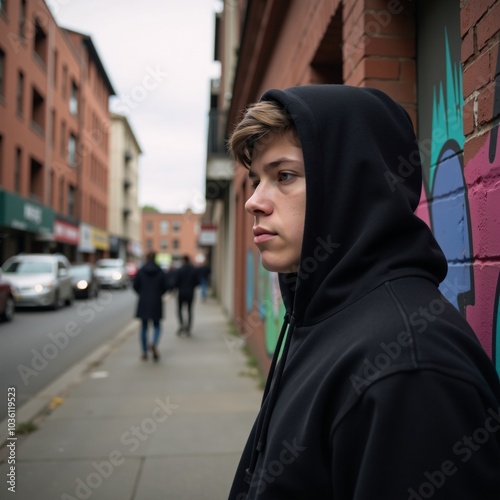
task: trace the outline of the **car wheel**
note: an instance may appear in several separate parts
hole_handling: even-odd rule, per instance
[[[13,297],[9,296],[6,300],[6,304],[4,313],[2,315],[2,320],[9,322],[9,321],[13,320],[15,313],[15,303]]]
[[[60,297],[59,291],[56,291],[54,296],[54,300],[52,306],[52,308],[54,311],[59,309],[62,307],[63,303],[62,299]]]
[[[67,306],[71,306],[74,300],[74,294],[73,290],[71,290],[69,295],[67,299],[66,300],[66,304]]]

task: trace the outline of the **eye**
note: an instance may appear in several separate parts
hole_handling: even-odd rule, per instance
[[[282,182],[286,182],[291,180],[296,177],[295,176],[295,175],[289,172],[279,172],[278,176],[278,180]]]
[[[259,183],[259,180],[256,179],[252,181],[250,185],[252,190],[255,190],[257,187]]]

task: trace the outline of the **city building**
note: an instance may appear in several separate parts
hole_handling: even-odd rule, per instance
[[[414,123],[423,163],[422,199],[417,213],[432,229],[447,257],[449,270],[441,289],[449,301],[463,313],[476,332],[486,351],[500,368],[500,235],[497,218],[500,201],[500,135],[498,131],[500,116],[499,78],[500,66],[500,0],[482,2],[446,0],[438,2],[416,2],[409,0],[319,0],[312,2],[297,0],[249,0],[238,2],[225,0],[223,14],[218,16],[215,44],[224,53],[217,56],[222,66],[221,75],[235,75],[225,84],[223,80],[214,110],[225,110],[225,137],[230,133],[247,105],[258,100],[266,89],[308,84],[339,84],[374,87],[386,92],[407,110]],[[277,288],[276,275],[263,270],[251,236],[252,217],[244,211],[244,203],[251,193],[246,171],[235,167],[227,186],[219,182],[219,189],[208,190],[216,180],[211,163],[217,157],[209,155],[207,163],[207,202],[218,198],[217,207],[217,220],[232,221],[225,234],[232,242],[218,240],[212,254],[222,253],[234,244],[234,262],[223,263],[233,276],[233,319],[264,371],[268,369],[283,311]],[[223,37],[228,30],[234,30],[238,41],[236,48]],[[402,175],[408,166],[401,164]],[[237,53],[236,67],[232,58]]]
[[[108,148],[109,122],[108,100],[114,91],[90,36],[61,28],[57,25],[46,4],[42,0],[0,1],[0,261],[18,252],[62,252],[71,260],[91,260],[107,254],[109,247],[107,228],[109,152]]]
[[[142,244],[144,255],[149,251],[155,251],[157,254],[157,262],[166,268],[178,265],[183,255],[189,255],[193,263],[200,262],[206,254],[205,249],[199,242],[201,215],[193,213],[189,208],[185,213],[162,213],[146,209],[142,211]]]
[[[127,261],[136,261],[142,256],[141,233],[141,212],[138,203],[139,157],[142,151],[126,117],[115,113],[111,113],[111,137],[109,178],[108,227],[110,238],[110,256],[123,259]]]

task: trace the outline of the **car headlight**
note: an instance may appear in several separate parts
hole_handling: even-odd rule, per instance
[[[112,274],[112,278],[115,280],[120,280],[122,278],[122,274],[119,272],[115,272]]]
[[[44,284],[36,284],[34,287],[34,291],[38,293],[40,293],[52,290],[55,286],[55,284],[53,283],[48,283]]]
[[[83,290],[87,288],[88,286],[88,282],[85,280],[80,280],[79,282],[78,280],[76,287],[81,290]]]

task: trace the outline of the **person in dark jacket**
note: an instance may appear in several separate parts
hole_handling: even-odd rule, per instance
[[[178,312],[179,328],[177,334],[180,335],[183,333],[187,336],[191,335],[192,322],[193,316],[192,308],[194,299],[194,292],[199,283],[199,278],[197,269],[191,262],[190,258],[187,254],[182,257],[182,265],[177,271],[175,277],[175,286],[178,291],[177,300],[178,298]],[[184,319],[184,309],[187,309],[187,319]]]
[[[142,321],[141,332],[142,359],[148,360],[148,325],[151,321],[154,327],[153,336],[153,340],[149,347],[151,349],[154,361],[158,361],[160,356],[158,350],[158,346],[161,333],[160,321],[163,317],[163,304],[162,297],[169,287],[167,276],[155,261],[156,255],[154,251],[150,251],[146,257],[146,262],[139,270],[133,282],[133,287],[139,296],[136,315]]]
[[[253,234],[265,269],[277,272],[286,313],[265,389],[261,409],[240,460],[229,496],[231,500],[255,499],[284,500],[396,500],[409,499],[498,500],[500,496],[500,383],[494,366],[462,314],[449,303],[438,288],[447,274],[447,262],[429,227],[414,213],[419,203],[422,183],[420,158],[412,123],[406,111],[380,90],[339,85],[318,85],[266,91],[258,103],[250,106],[232,134],[229,145],[235,161],[248,169],[253,192],[245,208],[254,217]]]
[[[198,269],[198,276],[199,280],[200,292],[202,302],[206,302],[208,291],[209,282],[211,273],[211,269],[206,259],[202,264],[198,266],[197,271]]]

